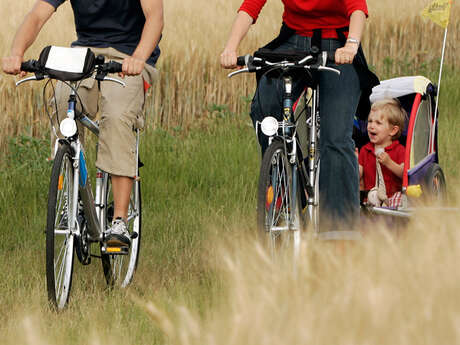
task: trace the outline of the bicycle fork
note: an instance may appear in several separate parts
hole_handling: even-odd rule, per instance
[[[318,143],[319,135],[318,137],[319,129],[319,85],[312,89],[312,97],[311,114],[309,126],[309,139],[308,162],[308,191],[307,208],[309,217],[313,222],[314,229],[318,229],[317,224],[316,209],[319,205],[319,167],[319,154],[318,149],[319,141]]]
[[[73,193],[72,208],[74,210],[78,210],[79,204],[78,196],[80,195],[81,202],[87,226],[90,241],[98,241],[102,240],[102,234],[98,216],[95,207],[95,202],[93,197],[91,185],[88,176],[85,157],[79,139],[77,140],[71,143],[75,155],[73,158],[74,182],[73,181],[74,191],[78,191],[78,193]],[[78,212],[72,212],[71,218],[71,222],[74,226],[76,236],[81,236],[81,229],[76,225],[77,219],[76,219]],[[100,203],[96,203],[97,206]]]

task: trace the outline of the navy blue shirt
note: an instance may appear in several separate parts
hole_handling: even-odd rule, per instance
[[[106,47],[112,47],[125,54],[132,55],[140,40],[145,21],[145,17],[139,0],[70,0],[74,12],[77,40],[71,46],[83,46],[103,48]],[[160,54],[160,50],[157,45],[151,56],[147,61],[147,63],[154,66]],[[56,9],[67,0],[42,0],[52,5]]]

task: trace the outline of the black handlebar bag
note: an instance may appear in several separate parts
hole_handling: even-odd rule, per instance
[[[51,46],[47,46],[42,51],[39,57],[38,64],[43,72],[53,78],[63,81],[78,81],[90,77],[94,69],[96,60],[95,55],[89,48],[82,48],[80,47],[74,48]]]

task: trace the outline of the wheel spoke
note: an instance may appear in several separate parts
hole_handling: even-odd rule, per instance
[[[55,283],[57,290],[57,296],[60,296],[62,288],[63,283],[62,280],[62,274],[63,276],[65,265],[66,267],[67,259],[66,261],[68,249],[67,243],[68,237],[64,242],[64,247],[63,245],[64,252],[62,257],[62,261],[60,261],[61,255],[59,255],[58,259],[55,263],[59,265],[59,271],[57,275],[57,279],[56,279]],[[61,251],[62,253],[62,248]]]

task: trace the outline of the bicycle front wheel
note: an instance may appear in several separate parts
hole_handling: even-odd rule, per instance
[[[78,193],[78,188],[74,191],[74,175],[72,155],[70,146],[66,144],[60,146],[55,157],[52,170],[49,191],[46,236],[46,269],[48,298],[59,310],[65,307],[69,297],[71,286],[73,269],[74,247],[74,241],[73,226],[70,221],[76,218],[76,210],[73,210],[72,200],[74,200],[74,193]]]
[[[128,229],[132,239],[130,248],[127,254],[103,254],[101,255],[104,274],[108,285],[112,286],[117,285],[124,288],[129,285],[133,278],[137,265],[139,256],[141,236],[141,197],[140,180],[136,179],[133,184],[133,188],[131,192],[130,201],[128,212]],[[114,206],[111,179],[108,173],[104,181],[104,186],[103,191],[104,199],[102,211],[102,229],[105,231],[111,226],[114,212]]]
[[[274,256],[279,249],[284,249],[291,250],[294,254],[298,253],[300,246],[300,233],[301,229],[300,214],[300,201],[298,187],[293,188],[293,170],[285,151],[284,144],[280,141],[274,141],[268,148],[263,157],[260,170],[258,189],[257,220],[258,231],[262,238],[268,243],[269,249]],[[297,181],[294,185],[299,185]]]

